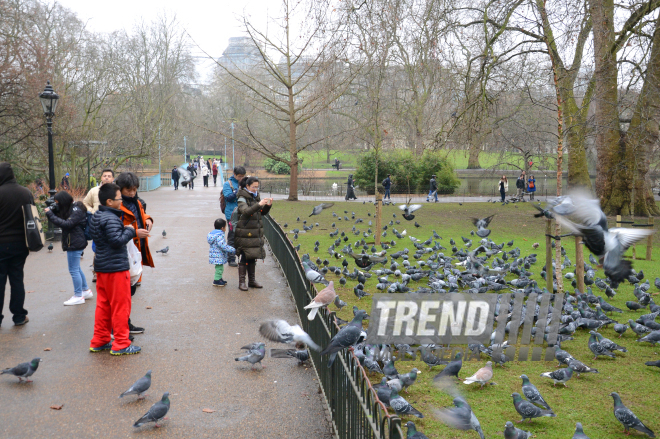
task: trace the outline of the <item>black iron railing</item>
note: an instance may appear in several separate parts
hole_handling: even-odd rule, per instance
[[[310,350],[311,358],[332,417],[332,424],[338,438],[403,439],[401,420],[395,415],[390,415],[378,399],[365,371],[351,351],[340,352],[332,366],[328,368],[328,356],[321,357],[318,352]],[[306,317],[306,311],[302,308],[310,303],[316,292],[311,283],[306,278],[298,254],[287,236],[273,219],[268,216],[264,219],[264,232],[273,254],[279,265],[288,283],[294,297],[303,328],[318,345],[326,347],[338,330],[333,313],[321,308],[316,319],[309,321]]]

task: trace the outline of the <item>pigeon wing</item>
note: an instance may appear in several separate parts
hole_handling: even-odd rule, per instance
[[[292,328],[285,320],[270,320],[261,324],[259,330],[260,334],[271,341],[282,343],[288,343],[293,341],[293,335]]]

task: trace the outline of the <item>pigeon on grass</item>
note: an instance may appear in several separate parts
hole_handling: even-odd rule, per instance
[[[485,366],[481,368],[472,376],[465,379],[464,384],[471,384],[476,382],[480,384],[480,390],[483,389],[484,385],[493,378],[492,362],[488,361]]]
[[[416,426],[415,425],[412,421],[408,421],[405,425],[408,429],[406,438],[409,439],[428,439],[428,437],[424,434],[416,430]]]
[[[147,413],[134,423],[134,427],[139,427],[147,423],[153,422],[155,423],[155,427],[159,427],[158,422],[166,418],[167,420],[166,415],[170,407],[169,392],[165,392],[163,395],[161,400],[157,402],[151,407]]]
[[[543,373],[539,376],[549,378],[553,380],[553,387],[555,387],[557,383],[564,384],[565,387],[568,387],[566,382],[572,378],[573,369],[570,365],[569,367],[555,370],[556,371]]]
[[[16,376],[19,380],[21,382],[24,377],[27,382],[33,382],[28,378],[35,373],[41,361],[41,358],[35,358],[30,362],[22,363],[12,368],[5,369],[0,371],[0,375],[5,374],[10,374]]]
[[[626,435],[628,435],[631,428],[646,434],[651,438],[655,438],[654,432],[644,425],[638,417],[622,403],[620,396],[615,392],[610,393],[614,401],[614,416],[624,427]]]
[[[152,371],[148,370],[145,376],[139,379],[127,390],[121,394],[120,394],[119,398],[129,395],[136,395],[138,396],[137,400],[142,399],[146,396],[145,392],[150,388],[151,384],[151,377]]]
[[[511,421],[507,421],[505,425],[505,429],[503,433],[505,439],[528,439],[532,437],[531,432],[516,428]]]
[[[270,320],[261,324],[259,330],[260,334],[271,341],[282,343],[293,343],[300,342],[304,343],[312,349],[316,351],[320,351],[320,348],[302,328],[298,325],[291,326],[284,320]]]
[[[552,410],[551,408],[544,399],[536,387],[530,382],[528,376],[523,374],[519,377],[522,379],[522,392],[526,399],[530,402],[537,405],[541,406],[547,410]]]
[[[530,423],[533,418],[542,417],[556,417],[556,414],[551,410],[544,410],[532,404],[531,402],[523,400],[520,394],[514,392],[511,396],[513,397],[513,403],[516,410],[522,417],[521,421],[517,421],[520,423],[527,419],[528,419]]]
[[[589,439],[589,437],[585,435],[583,429],[582,424],[578,422],[577,424],[576,422],[576,427],[574,435],[571,439]]]
[[[392,389],[390,395],[390,400],[389,404],[391,408],[395,411],[397,415],[410,415],[415,416],[423,419],[424,415],[416,409],[407,401],[402,397],[401,397],[395,389]]]

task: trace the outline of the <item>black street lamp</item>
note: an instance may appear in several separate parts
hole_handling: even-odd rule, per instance
[[[56,192],[56,185],[54,165],[54,158],[52,134],[52,119],[55,113],[59,97],[54,91],[49,81],[48,81],[44,91],[39,96],[47,121],[48,137],[49,172],[49,193],[51,200]],[[49,220],[49,227],[48,229],[50,237],[53,238],[54,234],[53,224]]]

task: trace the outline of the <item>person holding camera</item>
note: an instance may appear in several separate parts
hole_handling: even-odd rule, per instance
[[[255,177],[246,177],[241,180],[239,190],[237,194],[237,203],[238,219],[234,238],[236,253],[239,258],[238,270],[239,274],[239,290],[247,292],[248,288],[263,288],[256,280],[256,259],[265,259],[263,224],[263,216],[268,214],[272,206],[272,198],[260,199],[259,194],[259,180]],[[248,284],[245,283],[246,273],[248,277]]]
[[[74,202],[73,198],[67,191],[60,191],[53,196],[54,204],[45,209],[46,216],[56,226],[62,228],[62,250],[66,252],[69,272],[73,281],[74,295],[63,304],[67,306],[84,304],[86,300],[93,298],[92,292],[88,287],[85,275],[80,266],[82,252],[87,246],[87,241],[84,232],[87,222],[87,208],[81,201]]]

